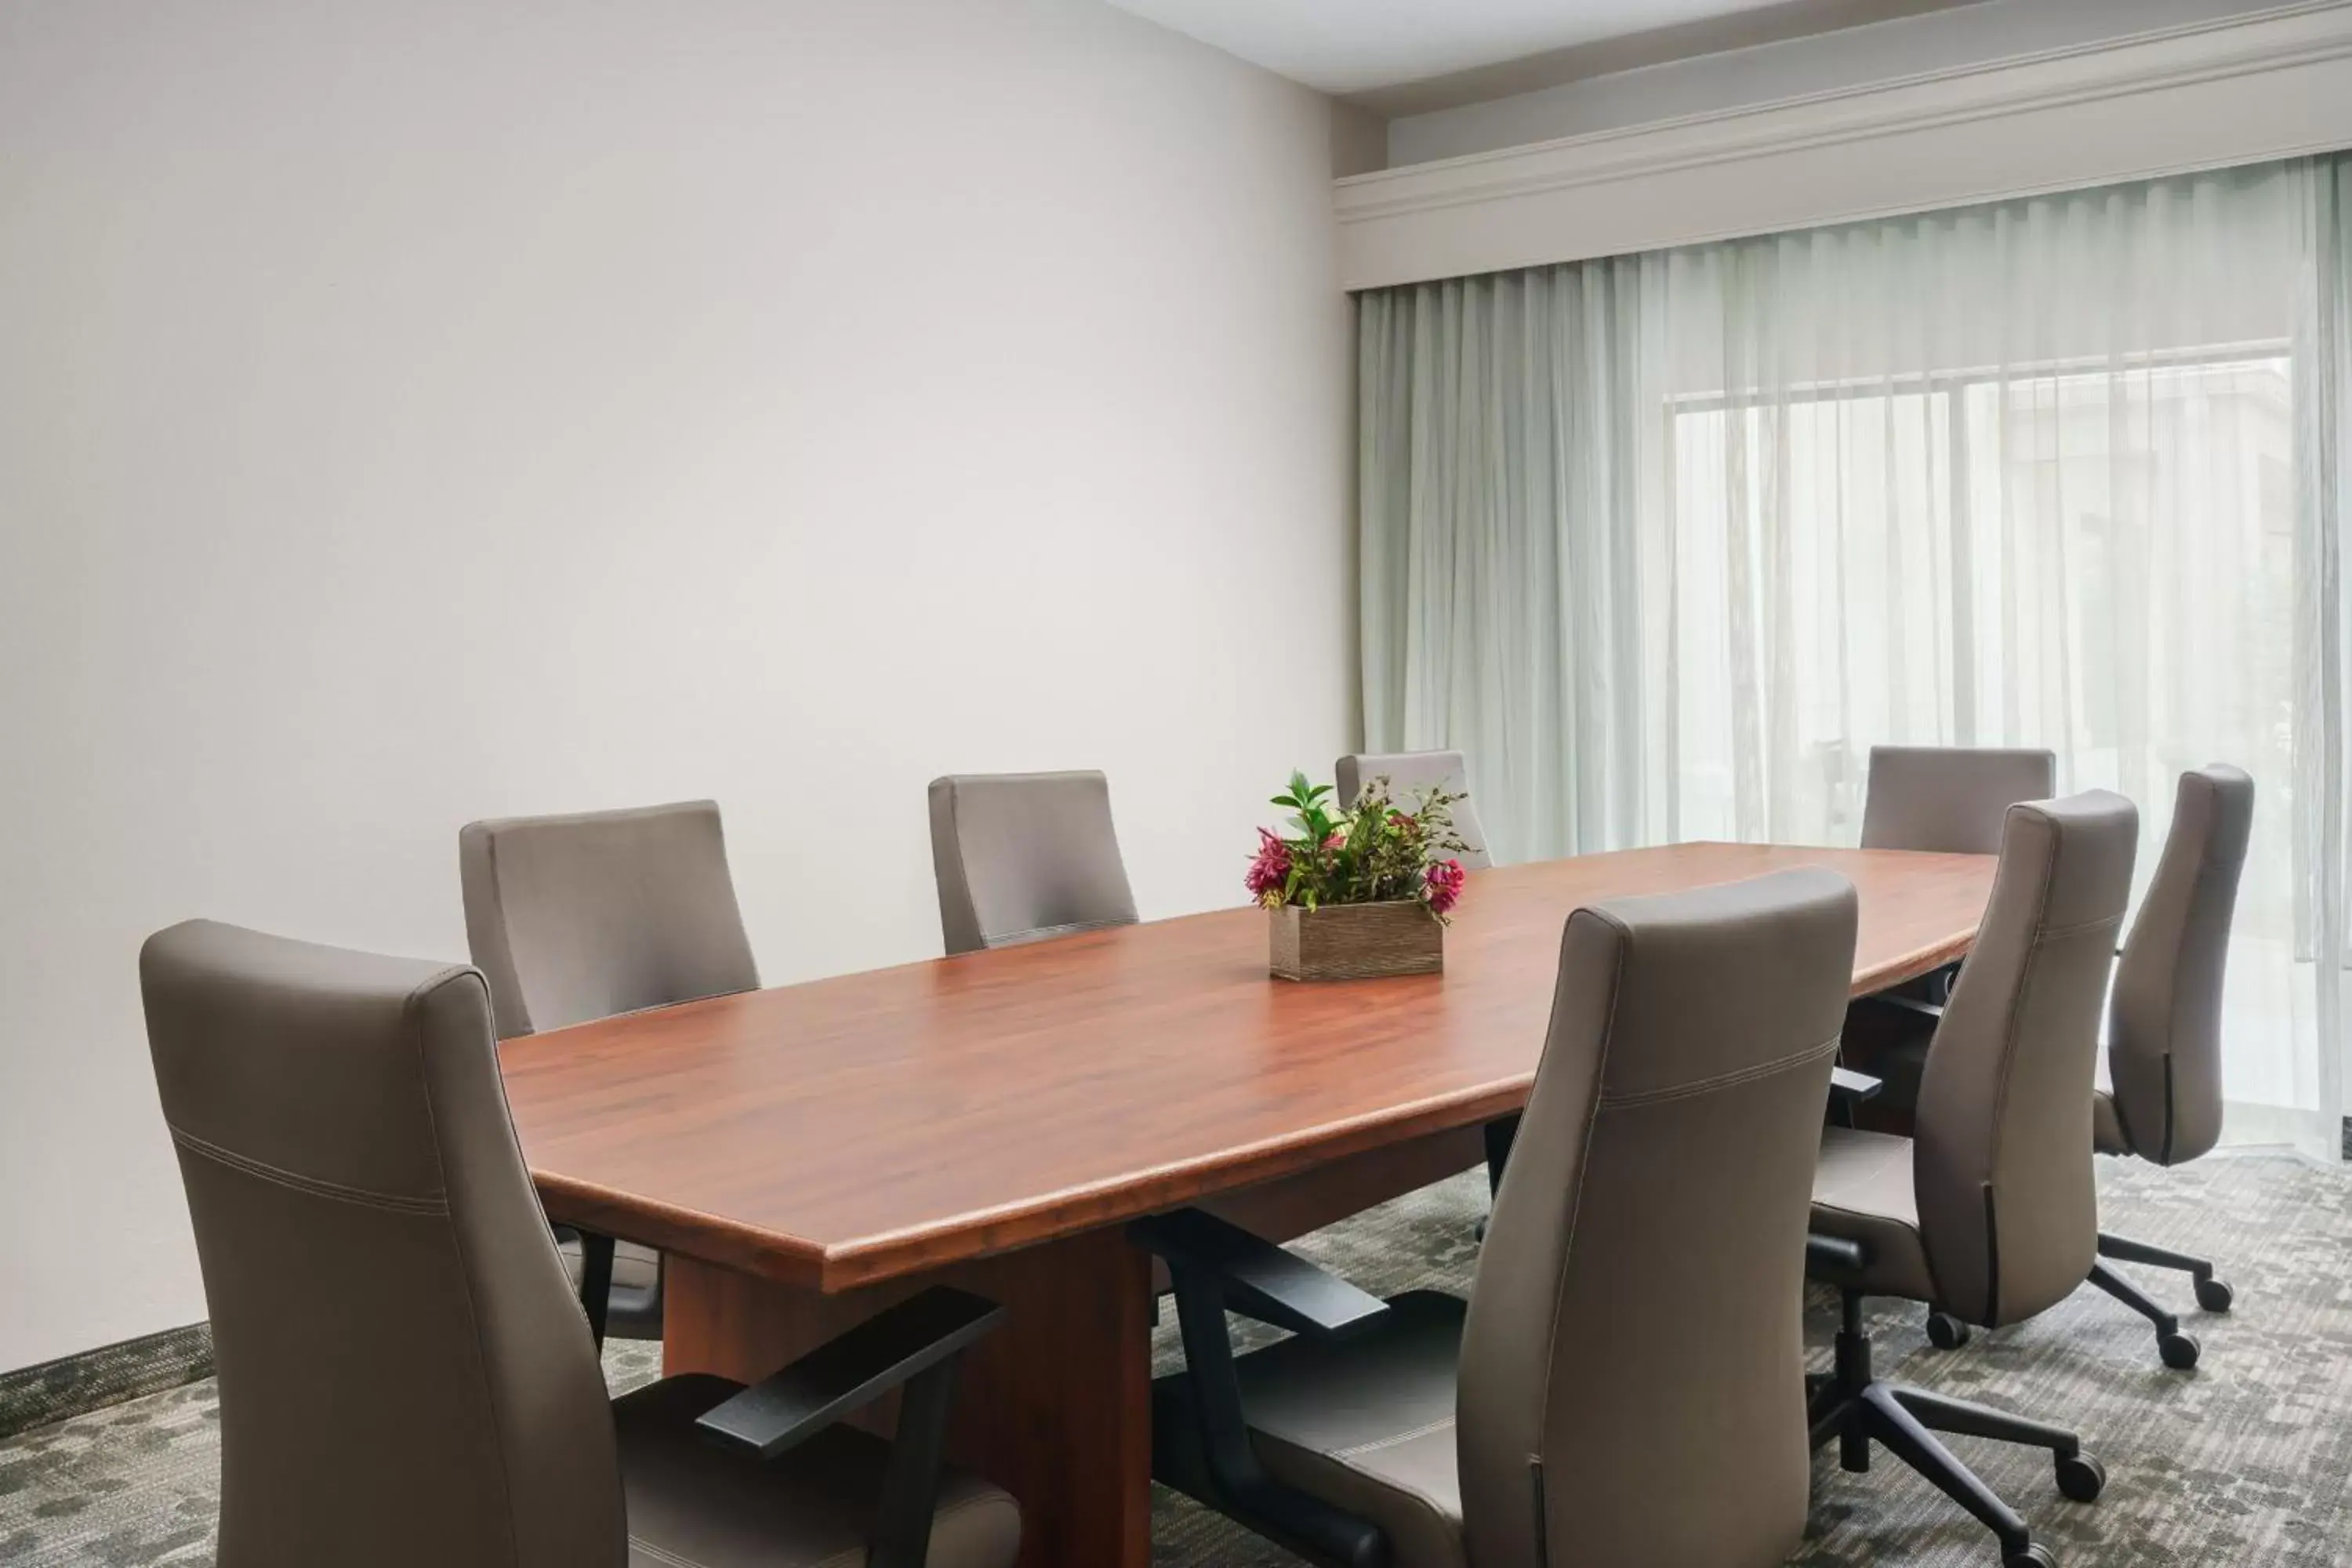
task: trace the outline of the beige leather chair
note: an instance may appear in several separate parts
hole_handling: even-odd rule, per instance
[[[2055,756],[2048,750],[1881,746],[1870,751],[1862,847],[1993,855],[2000,847],[2006,811],[2013,804],[2047,798],[2055,794]],[[1843,1058],[1845,1066],[1880,1079],[1884,1087],[1867,1111],[1875,1125],[1907,1131],[1922,1078],[1934,1016],[1904,1007],[1904,1001],[1940,1005],[1960,967],[1955,963],[1890,992],[1893,1005],[1858,1005],[1849,1023]]]
[[[2047,750],[1941,747],[1875,746],[1870,754],[1861,844],[1863,847],[1980,854],[1997,853],[2002,841],[2004,815],[2012,803],[2045,799],[2056,793],[2054,754]]]
[[[1491,854],[1469,790],[1465,758],[1459,751],[1343,755],[1335,762],[1335,794],[1343,805],[1352,805],[1367,782],[1383,776],[1391,782],[1392,798],[1408,805],[1417,791],[1437,787],[1464,797],[1453,806],[1453,816],[1457,831],[1469,848],[1458,857],[1465,868],[1482,868],[1493,865]]]
[[[459,831],[461,888],[471,957],[488,980],[499,1037],[512,1037],[642,1009],[758,988],[759,979],[731,882],[719,810],[713,802],[698,801],[635,809],[474,822]],[[584,1291],[607,1302],[597,1332],[657,1340],[662,1332],[660,1261],[652,1248],[567,1232],[562,1237],[566,1260]],[[610,1289],[597,1292],[594,1281],[608,1273]]]
[[[1927,1303],[1965,1322],[1990,1327],[2015,1323],[2056,1305],[2084,1281],[2096,1257],[2096,1199],[2090,1149],[2093,1077],[2108,966],[2129,893],[2137,830],[2137,809],[2119,795],[2099,791],[2009,808],[1993,891],[1973,951],[1941,1016],[1921,1089],[1914,1139],[1835,1127],[1825,1129],[1814,1191],[1815,1274],[1839,1286],[1843,1310],[1833,1372],[1817,1379],[1810,1412],[1815,1444],[1837,1437],[1846,1469],[1867,1470],[1875,1442],[1917,1470],[1995,1531],[2008,1568],[2032,1568],[2053,1562],[2016,1513],[1940,1444],[1938,1430],[2051,1449],[2062,1492],[2079,1501],[2096,1498],[2105,1474],[2071,1431],[1874,1378],[1859,1303],[1867,1296],[1891,1296]]]
[[[1138,913],[1116,837],[1105,775],[1092,772],[950,775],[933,780],[929,787],[932,849],[945,947],[950,955],[1067,935],[1138,921]]]
[[[2167,1167],[2198,1158],[2219,1142],[2222,1115],[2221,1013],[2231,926],[2252,828],[2254,784],[2243,771],[2222,763],[2182,774],[2165,848],[2116,967],[2109,1002],[2106,1061],[2111,1082],[2094,1098],[2093,1139],[2097,1153],[2133,1155]],[[2162,1361],[2179,1370],[2195,1365],[2200,1349],[2172,1315],[2108,1266],[2106,1258],[2189,1272],[2200,1308],[2217,1314],[2230,1310],[2233,1294],[2210,1261],[2101,1232],[2093,1281],[2154,1323]]]
[[[1575,912],[1566,923],[1549,1038],[1467,1303],[1428,1291],[1379,1302],[1286,1252],[1193,1209],[1139,1222],[1133,1234],[1171,1263],[1188,1365],[1155,1389],[1155,1466],[1161,1479],[1317,1562],[1412,1568],[1758,1567],[1782,1563],[1804,1528],[1809,1484],[1801,1316],[1809,1188],[1856,938],[1854,890],[1837,875],[1811,868],[1681,894],[1617,900]],[[1226,1335],[1227,1307],[1295,1331],[1295,1336],[1236,1358]]]
[[[919,1298],[854,1330],[753,1390],[706,1375],[668,1379],[610,1404],[590,1334],[532,1190],[507,1110],[494,1052],[489,992],[479,971],[331,949],[197,921],[157,933],[142,952],[142,982],[162,1110],[176,1142],[207,1296],[219,1382],[223,1480],[217,1557],[221,1568],[789,1568],[865,1561],[874,1568],[1007,1568],[1018,1552],[1019,1510],[1002,1491],[939,1463],[947,1398],[960,1354],[998,1315],[992,1304],[947,1290]],[[901,1388],[916,1418],[892,1445],[833,1421],[826,1399],[869,1378]]]

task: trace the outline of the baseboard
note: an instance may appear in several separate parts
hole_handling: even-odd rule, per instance
[[[208,1324],[199,1323],[83,1352],[15,1372],[0,1373],[0,1439],[38,1426],[199,1380],[213,1373],[213,1351]]]

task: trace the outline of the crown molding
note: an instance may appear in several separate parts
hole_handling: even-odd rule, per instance
[[[1716,240],[2352,147],[2352,0],[2305,0],[2256,14],[1734,110],[1666,121],[1350,177],[1335,184],[1343,284],[1351,289]]]
[[[1983,3],[1979,0],[1771,0],[1770,4],[1548,50],[1539,54],[1341,95],[1346,100],[1389,119],[1422,115],[1566,86],[1601,77],[1713,55],[1769,46]]]

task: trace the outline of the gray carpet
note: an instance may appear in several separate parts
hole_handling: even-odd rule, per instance
[[[1916,1310],[1885,1310],[1874,1323],[1882,1372],[1957,1394],[2006,1405],[2076,1426],[2108,1468],[2107,1492],[2097,1505],[2071,1505],[2056,1496],[2045,1458],[1959,1439],[1954,1446],[2021,1510],[2069,1568],[2352,1567],[2352,1177],[2276,1155],[2219,1157],[2171,1173],[2116,1163],[2102,1171],[2105,1221],[2143,1240],[2214,1256],[2239,1292],[2235,1311],[2220,1319],[2197,1313],[2182,1278],[2137,1271],[2205,1342],[2203,1363],[2186,1375],[2160,1369],[2145,1323],[2089,1289],[2042,1319],[1946,1355],[1926,1347]],[[201,1382],[0,1442],[0,1562],[16,1568],[209,1563],[217,1479],[216,1411],[212,1384]],[[1845,1476],[1831,1459],[1817,1463],[1812,1526],[1798,1564],[1985,1565],[1998,1561],[1984,1532],[1899,1465],[1882,1458],[1870,1476]],[[1301,1247],[1367,1288],[1385,1293],[1418,1285],[1465,1290],[1476,1256],[1471,1230],[1485,1205],[1483,1177],[1474,1174],[1407,1197],[1309,1237]],[[1155,1514],[1156,1562],[1185,1568],[1252,1568],[1297,1561],[1164,1491]],[[615,1345],[606,1366],[616,1389],[653,1375],[655,1347]],[[1831,1326],[1824,1299],[1811,1323],[1819,1360]],[[1692,1506],[1704,1506],[1707,1479],[1692,1476]],[[1163,1330],[1162,1364],[1175,1353]]]

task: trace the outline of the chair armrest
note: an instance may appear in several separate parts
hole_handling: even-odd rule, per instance
[[[1365,1328],[1389,1310],[1384,1302],[1283,1247],[1200,1208],[1185,1208],[1132,1222],[1128,1229],[1131,1241],[1166,1260],[1172,1273],[1195,1271],[1213,1277],[1230,1310],[1310,1337],[1337,1337]]]
[[[934,1287],[882,1312],[811,1351],[767,1378],[727,1399],[697,1419],[698,1431],[723,1446],[770,1460],[841,1417],[955,1356],[994,1327],[1003,1314],[997,1303],[949,1287]]]
[[[1850,1103],[1866,1100],[1877,1095],[1885,1087],[1882,1079],[1840,1067],[1833,1067],[1830,1089],[1832,1095],[1841,1097]]]
[[[1860,1272],[1867,1261],[1867,1255],[1862,1245],[1850,1239],[1809,1233],[1806,1245],[1806,1264],[1808,1276],[1833,1280],[1853,1277]]]

